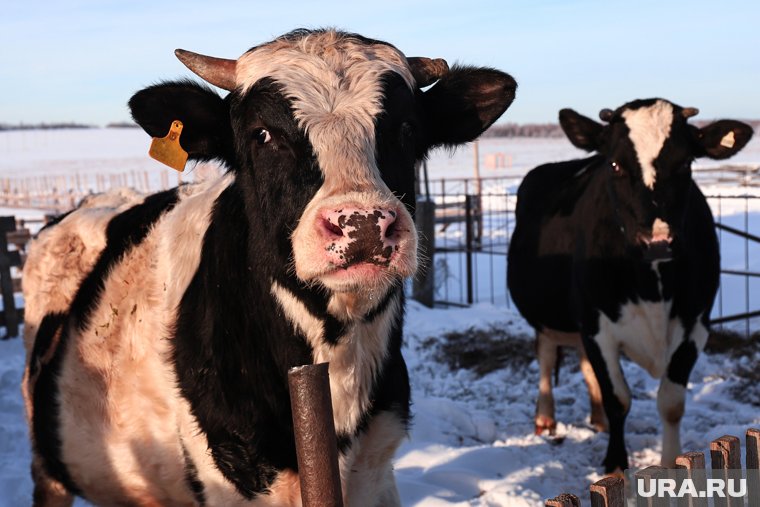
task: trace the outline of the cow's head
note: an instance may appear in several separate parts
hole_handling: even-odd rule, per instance
[[[173,119],[185,123],[181,143],[192,159],[220,159],[233,171],[244,194],[249,219],[263,224],[260,230],[283,269],[290,269],[303,283],[321,285],[335,292],[352,292],[374,287],[383,287],[415,272],[417,264],[415,227],[410,213],[414,206],[414,167],[431,147],[471,142],[503,113],[515,97],[516,83],[509,75],[490,68],[448,67],[442,60],[407,58],[392,45],[351,34],[328,30],[297,30],[246,52],[236,60],[219,59],[178,50],[177,57],[204,80],[230,92],[224,99],[208,88],[187,81],[163,83],[138,92],[129,103],[135,120],[152,136],[165,136]]]
[[[706,156],[715,159],[725,159],[740,151],[750,139],[753,132],[750,126],[734,120],[721,120],[701,128],[689,124],[687,120],[699,112],[694,108],[684,108],[663,99],[634,100],[615,110],[603,109],[599,116],[606,124],[599,123],[570,109],[560,110],[560,123],[569,140],[577,147],[589,151],[596,151],[603,159],[603,169],[607,174],[607,189],[616,211],[616,217],[630,242],[648,246],[656,244],[660,249],[678,235],[678,231],[688,211],[685,203],[691,183],[691,164],[695,158]]]

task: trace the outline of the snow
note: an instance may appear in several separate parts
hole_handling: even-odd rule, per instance
[[[505,305],[507,293],[497,293],[498,304],[480,303],[468,308],[428,309],[411,300],[407,308],[405,353],[413,391],[413,425],[408,439],[401,445],[395,461],[396,477],[404,506],[537,506],[562,492],[578,494],[588,504],[588,485],[599,478],[608,435],[595,433],[588,424],[588,401],[585,384],[570,351],[554,391],[559,439],[550,439],[532,434],[538,376],[537,362],[530,357],[533,347],[532,332],[522,318]],[[139,130],[104,130],[27,132],[0,132],[0,177],[149,171],[154,177],[166,170],[147,157],[148,137]],[[756,351],[740,360],[724,355],[702,353],[692,373],[681,434],[684,450],[707,450],[711,440],[727,433],[742,437],[747,427],[760,425],[760,410],[749,402],[760,400],[760,388],[744,376],[760,358]],[[0,507],[30,504],[32,485],[30,475],[30,453],[20,388],[24,357],[21,339],[0,342]],[[480,142],[481,175],[505,177],[512,196],[522,174],[539,163],[584,155],[562,139],[486,139]],[[634,467],[659,463],[660,424],[656,406],[657,382],[633,363],[624,361],[622,366],[635,399],[626,426],[626,440]],[[516,350],[528,352],[507,357],[505,366],[481,376],[468,369],[451,370],[439,354],[447,333],[471,330],[507,329]],[[471,147],[453,152],[437,151],[429,158],[430,177],[471,177],[473,162]],[[710,203],[726,223],[742,228],[745,221],[756,235],[760,226],[760,198],[751,202],[727,199]],[[745,251],[744,241],[724,241],[723,261],[738,269],[760,269],[760,256],[756,250]],[[711,195],[760,195],[756,188],[718,182],[703,184],[704,192]],[[729,163],[757,165],[760,160],[760,139],[756,139]],[[737,287],[724,279],[723,304],[743,304],[743,280]],[[508,153],[511,167],[495,170],[485,168],[486,157],[496,153]],[[35,218],[42,216],[38,210],[0,209],[0,213]],[[498,232],[505,238],[511,224],[499,224]],[[752,298],[752,308],[757,308],[760,302]],[[701,168],[713,162],[699,162]]]
[[[434,507],[445,506],[542,506],[545,499],[567,491],[588,500],[588,485],[602,477],[600,465],[606,451],[607,435],[595,433],[588,425],[588,400],[583,379],[572,356],[567,359],[561,373],[561,383],[554,390],[560,442],[532,434],[538,373],[537,362],[510,365],[481,377],[467,370],[452,371],[435,359],[434,352],[444,333],[495,326],[509,330],[524,347],[533,350],[529,327],[516,313],[487,303],[463,309],[428,309],[410,300],[407,311],[405,357],[409,367],[413,396],[414,419],[409,439],[402,444],[395,461],[396,478],[404,506]],[[737,399],[737,392],[747,388],[733,366],[758,364],[760,352],[738,363],[724,355],[701,355],[691,376],[682,431],[684,450],[708,451],[710,441],[727,433],[742,437],[748,427],[760,425],[759,408]],[[31,493],[30,458],[20,387],[24,352],[22,342],[18,339],[0,342],[0,506],[28,505]],[[633,466],[640,467],[658,464],[660,449],[660,425],[656,405],[657,382],[636,365],[625,360],[622,365],[635,399],[626,425],[626,438]]]

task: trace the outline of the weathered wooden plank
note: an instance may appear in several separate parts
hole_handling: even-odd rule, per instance
[[[580,501],[578,497],[574,495],[566,493],[563,493],[552,499],[547,499],[545,503],[545,507],[580,507]]]
[[[669,498],[662,497],[657,495],[657,485],[659,480],[668,477],[668,470],[659,466],[651,466],[639,471],[634,474],[636,497],[636,507],[669,507]],[[648,493],[651,492],[653,496],[643,496],[638,493],[643,490]],[[641,489],[638,485],[642,485]]]
[[[592,507],[625,507],[625,480],[621,477],[611,476],[603,479],[591,485],[590,489],[591,503]]]
[[[727,483],[729,478],[737,478],[728,472],[732,470],[741,470],[740,441],[737,437],[727,435],[712,441],[710,445],[711,465],[713,472],[713,479],[721,478]],[[715,507],[743,507],[744,504],[743,499],[730,497],[727,495],[723,497],[717,495],[712,498]]]
[[[678,478],[691,480],[694,487],[697,491],[706,491],[706,483],[705,454],[700,452],[690,452],[680,455],[676,459],[676,470],[679,471]],[[702,497],[691,497],[679,498],[677,502],[678,507],[707,507],[708,503],[707,499]],[[677,485],[679,492],[681,488],[681,480]]]
[[[751,428],[746,431],[746,457],[747,481],[749,505],[760,505],[760,429]]]

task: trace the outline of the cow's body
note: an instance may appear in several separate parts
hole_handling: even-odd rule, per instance
[[[687,124],[681,108],[660,99],[630,103],[619,109],[604,128],[573,112],[564,112],[563,126],[576,146],[600,152],[590,158],[541,166],[528,173],[518,191],[517,222],[510,247],[508,279],[514,302],[537,333],[541,356],[542,379],[537,412],[537,431],[554,426],[549,379],[557,335],[566,336],[564,345],[581,344],[596,375],[586,375],[592,398],[592,411],[598,396],[592,389],[598,385],[609,425],[610,441],[605,464],[607,472],[628,467],[623,434],[624,421],[630,406],[630,393],[618,361],[621,351],[661,381],[657,403],[663,422],[663,463],[671,466],[680,448],[679,427],[684,408],[684,394],[690,371],[707,340],[709,316],[719,281],[719,249],[712,215],[705,199],[690,176],[691,159],[704,155],[707,148],[699,148],[703,132]],[[729,156],[742,148],[752,133],[736,121],[720,134],[732,138]],[[591,419],[598,426],[605,425],[598,409]]]
[[[416,268],[416,237],[409,210],[413,209],[413,165],[432,145],[461,143],[477,135],[504,111],[514,95],[514,81],[502,72],[475,69],[451,70],[458,86],[491,82],[489,111],[476,102],[462,115],[481,121],[463,132],[428,126],[429,114],[447,117],[443,106],[453,92],[444,79],[434,86],[443,103],[421,93],[403,55],[390,45],[332,31],[298,31],[250,51],[236,62],[210,62],[218,68],[195,70],[215,84],[229,83],[230,95],[224,100],[206,88],[186,82],[161,84],[138,93],[130,103],[136,120],[153,136],[161,136],[175,118],[184,122],[183,145],[194,159],[220,158],[231,170],[219,179],[143,197],[102,199],[78,209],[41,233],[32,248],[23,281],[28,310],[26,336],[29,361],[24,387],[34,449],[35,501],[41,505],[66,505],[74,493],[103,505],[301,505],[287,382],[289,367],[328,361],[344,495],[347,505],[398,505],[390,461],[406,430],[409,417],[409,384],[401,350],[403,311],[402,279]]]

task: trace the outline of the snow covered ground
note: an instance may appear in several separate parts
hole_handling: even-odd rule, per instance
[[[585,385],[570,351],[561,373],[561,383],[555,390],[559,438],[550,440],[532,435],[538,373],[529,329],[520,317],[503,305],[481,304],[462,309],[428,309],[410,301],[407,312],[405,353],[411,376],[415,416],[410,437],[397,453],[396,475],[404,506],[540,506],[545,499],[566,491],[587,498],[588,484],[600,478],[600,464],[606,451],[607,435],[594,433],[588,426],[588,404]],[[140,130],[97,130],[0,133],[0,177],[71,174],[72,170],[87,174],[145,170],[158,174],[165,169],[145,156],[149,140]],[[760,382],[754,367],[760,359],[759,349],[746,349],[739,357],[717,354],[702,354],[692,374],[682,432],[685,450],[706,450],[711,440],[727,433],[742,436],[747,427],[760,425]],[[0,342],[0,507],[30,505],[31,483],[29,472],[30,453],[19,386],[22,372],[23,348],[20,339]],[[582,155],[563,139],[486,140],[480,143],[483,176],[508,176],[515,184],[526,170],[540,163]],[[634,363],[622,364],[635,400],[627,423],[627,443],[634,466],[654,465],[660,459],[659,422],[656,406],[657,383]],[[472,176],[473,157],[470,147],[453,153],[435,152],[428,163],[431,178]],[[471,367],[449,367],[461,363],[447,336],[453,332],[461,343],[471,337],[471,348],[484,350]],[[730,163],[760,165],[760,139],[755,139]],[[495,170],[486,169],[486,157],[496,153],[510,154],[511,167]],[[745,263],[743,244],[736,243],[724,256],[739,268]],[[721,214],[734,223],[744,221],[742,208],[727,210],[727,201]],[[723,184],[713,190],[738,195],[756,190]],[[757,270],[759,255],[750,251],[749,265]],[[495,361],[500,367],[484,373],[485,366]],[[750,215],[760,228],[757,208]],[[32,217],[40,212],[26,210],[23,216]],[[741,289],[730,288],[728,299]]]
[[[562,370],[560,386],[555,389],[559,439],[552,440],[532,435],[538,372],[528,328],[520,317],[503,308],[484,304],[465,309],[429,309],[410,301],[407,312],[405,356],[409,366],[412,386],[414,419],[410,438],[400,447],[395,463],[397,480],[404,506],[434,507],[451,506],[542,506],[545,499],[567,491],[588,499],[588,485],[601,478],[599,466],[606,450],[607,434],[596,434],[588,425],[588,404],[585,385],[571,352]],[[747,375],[760,360],[760,348],[738,359],[722,355],[702,355],[692,373],[682,431],[684,449],[708,451],[709,441],[725,434],[742,436],[747,427],[760,425],[760,390],[757,377],[748,380]],[[22,372],[23,348],[20,339],[0,342],[0,507],[29,506],[32,485],[29,473],[30,455],[19,385]],[[660,449],[660,426],[656,406],[657,383],[635,364],[622,363],[635,400],[627,422],[627,443],[634,467],[658,464]],[[506,339],[501,332],[484,346],[514,352],[497,357],[504,365],[482,377],[470,369],[450,370],[441,352],[446,333],[466,332],[473,327],[488,332],[492,327],[515,336]]]

